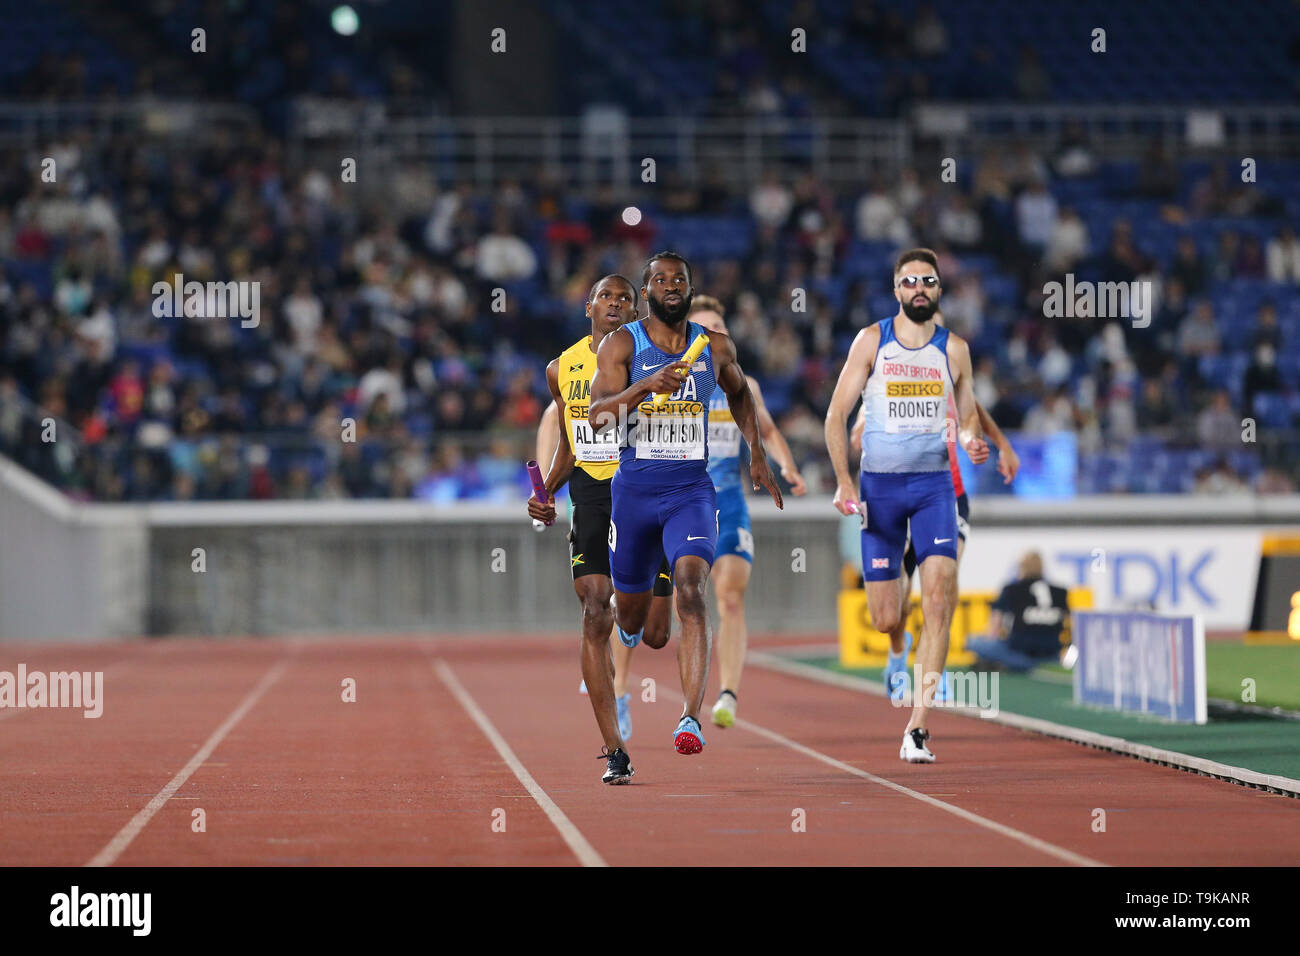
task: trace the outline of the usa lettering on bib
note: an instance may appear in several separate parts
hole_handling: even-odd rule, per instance
[[[587,407],[570,406],[572,417],[571,421],[572,443],[575,459],[583,462],[600,463],[618,460],[624,436],[624,429],[621,424],[615,428],[609,428],[598,435],[590,425],[586,417]]]
[[[702,460],[705,456],[705,418],[702,404],[698,402],[671,402],[658,413],[648,410],[645,405],[641,406],[636,425],[635,458],[645,460],[672,461]]]

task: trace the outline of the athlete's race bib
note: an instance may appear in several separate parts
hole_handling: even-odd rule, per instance
[[[623,426],[610,427],[598,435],[592,427],[584,414],[581,418],[573,418],[571,422],[573,452],[576,460],[589,463],[600,463],[618,460],[623,440]]]
[[[673,461],[701,460],[705,458],[705,420],[702,412],[692,415],[670,414],[648,414],[643,410],[638,417],[636,425],[636,458],[642,460]]]
[[[711,415],[708,428],[708,438],[710,454],[716,458],[738,457],[740,451],[741,432],[739,428],[730,417],[719,419]]]
[[[944,385],[941,381],[889,381],[884,399],[885,415],[885,432],[897,434],[923,434],[943,431],[943,424],[947,411],[947,397]]]

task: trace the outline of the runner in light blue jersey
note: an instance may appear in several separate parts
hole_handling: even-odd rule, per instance
[[[910,526],[920,570],[924,624],[916,658],[912,714],[904,734],[900,757],[911,762],[934,762],[934,754],[926,747],[928,716],[944,666],[956,596],[957,508],[945,438],[950,395],[956,401],[956,439],[977,466],[989,457],[973,395],[970,350],[963,339],[934,323],[942,288],[934,252],[915,248],[899,256],[894,269],[894,294],[900,306],[896,315],[859,331],[850,349],[826,415],[826,441],[838,483],[833,505],[843,514],[858,513],[862,518],[863,572],[873,627],[888,634],[904,612],[898,581]],[[859,397],[866,404],[859,489],[850,476],[846,453],[848,417]]]
[[[711,578],[720,622],[717,641],[721,691],[712,711],[713,724],[725,728],[734,724],[747,641],[744,601],[754,555],[754,545],[746,496],[741,477],[742,437],[725,394],[716,389],[709,405],[709,447],[708,472],[714,486],[718,511],[718,544]],[[759,431],[762,440],[780,466],[782,476],[791,486],[791,492],[798,497],[806,493],[805,484],[788,446],[767,409],[757,380],[746,376],[756,405]],[[710,331],[726,334],[723,304],[711,296],[695,296],[689,317]]]

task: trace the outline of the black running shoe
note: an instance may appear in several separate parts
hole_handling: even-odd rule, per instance
[[[630,762],[630,757],[622,748],[618,748],[611,752],[605,747],[602,747],[602,754],[597,758],[607,760],[607,768],[602,778],[604,783],[616,785],[629,783],[635,771]]]

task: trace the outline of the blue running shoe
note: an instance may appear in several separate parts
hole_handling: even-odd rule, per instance
[[[630,713],[630,703],[631,695],[629,693],[616,698],[618,727],[621,738],[626,742],[632,735],[632,723]]]
[[[644,631],[644,627],[642,630],[630,635],[616,624],[616,629],[620,640],[626,648],[634,648],[641,643]]]
[[[913,637],[910,632],[905,632],[904,639],[904,647],[902,653],[896,657],[892,652],[888,653],[886,667],[884,673],[884,682],[891,700],[902,702],[909,682],[907,667],[907,658],[913,644]]]
[[[693,717],[688,715],[682,717],[674,733],[674,745],[677,752],[684,755],[693,755],[701,752],[705,745],[699,722]]]

